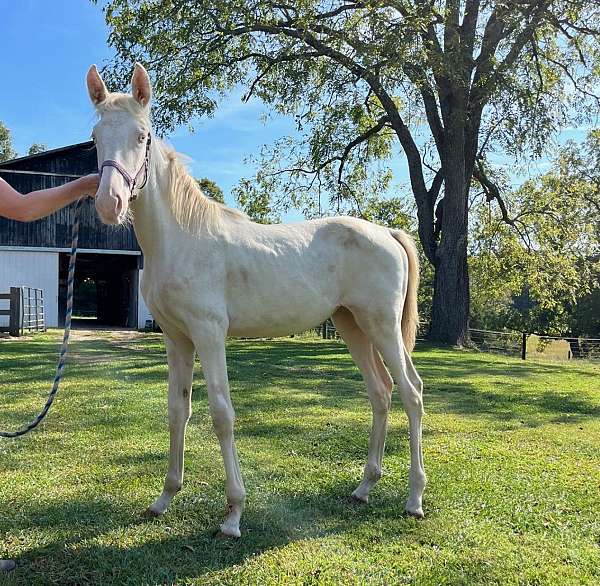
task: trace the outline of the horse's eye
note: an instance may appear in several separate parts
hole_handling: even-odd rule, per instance
[[[138,141],[140,144],[142,143],[146,140],[147,136],[145,132],[143,132],[138,135]]]

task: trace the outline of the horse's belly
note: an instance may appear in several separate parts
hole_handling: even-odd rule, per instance
[[[282,336],[307,330],[319,324],[332,315],[336,308],[335,302],[322,298],[301,299],[297,296],[263,299],[256,299],[256,303],[235,304],[229,308],[229,335],[240,337]]]

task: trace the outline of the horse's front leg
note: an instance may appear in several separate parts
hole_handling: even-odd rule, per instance
[[[231,402],[227,370],[225,348],[226,329],[214,323],[208,323],[198,330],[198,336],[193,336],[201,363],[207,387],[210,414],[212,418],[214,429],[219,441],[226,474],[226,494],[228,505],[228,516],[220,527],[221,533],[227,536],[240,537],[239,523],[244,508],[246,495],[239,462],[234,440],[233,430],[235,413]]]
[[[148,512],[153,515],[162,515],[167,509],[175,495],[182,487],[184,467],[184,456],[185,434],[187,423],[191,415],[191,401],[194,360],[194,347],[191,341],[184,337],[171,337],[166,334],[164,336],[166,347],[169,370],[168,408],[170,435],[170,442],[169,465],[162,493],[149,508]]]

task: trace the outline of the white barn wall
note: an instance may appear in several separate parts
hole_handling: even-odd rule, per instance
[[[0,250],[0,293],[7,293],[11,287],[29,286],[43,290],[46,327],[58,327],[58,292],[59,252],[23,251]],[[0,325],[8,326],[8,316],[0,316]]]
[[[0,293],[8,292],[11,287],[28,286],[43,289],[46,323],[46,327],[58,327],[58,288],[59,266],[59,251],[43,251],[38,248],[34,251],[16,250],[0,250]],[[140,288],[138,292],[138,329],[144,329],[147,320],[153,319],[144,301]],[[0,316],[0,326],[8,326],[8,316]],[[143,271],[140,269],[138,283],[141,283]],[[2,302],[2,308],[8,308],[8,302]]]

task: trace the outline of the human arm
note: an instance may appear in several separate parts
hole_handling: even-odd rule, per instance
[[[52,213],[86,195],[95,195],[99,182],[99,176],[95,174],[90,174],[60,186],[31,192],[23,195],[14,189],[4,180],[0,176],[0,215],[11,219],[26,222],[36,220]]]

